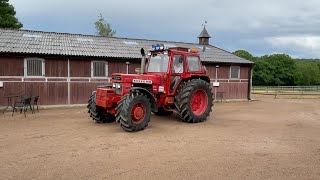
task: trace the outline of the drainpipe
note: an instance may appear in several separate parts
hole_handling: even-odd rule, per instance
[[[218,82],[218,73],[219,65],[216,65],[216,71],[215,78],[215,82]],[[215,88],[214,98],[216,101],[217,91],[218,87],[217,86],[213,87]]]
[[[253,70],[253,66],[252,64],[249,71],[249,75],[248,73],[250,80],[249,78],[248,89],[248,99],[249,101],[253,100],[251,99],[252,85]]]
[[[68,93],[68,99],[67,102],[69,106],[71,103],[71,99],[70,95],[71,97],[70,90],[71,92],[70,81],[70,61],[68,57],[68,73],[67,82],[68,86],[67,84],[68,91],[67,89]]]

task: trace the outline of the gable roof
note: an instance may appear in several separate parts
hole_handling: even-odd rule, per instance
[[[0,29],[0,53],[13,53],[47,55],[81,56],[86,57],[103,57],[126,58],[130,58],[137,59],[141,58],[140,51],[141,48],[149,49],[151,45],[158,44],[163,44],[169,47],[177,47],[198,48],[200,51],[201,60],[205,62],[228,63],[234,63],[253,64],[253,62],[247,60],[239,57],[231,53],[211,45],[207,45],[204,52],[202,52],[204,46],[194,43],[187,43],[171,41],[164,41],[140,39],[124,38],[112,38],[90,35],[75,34],[51,32],[24,30]]]

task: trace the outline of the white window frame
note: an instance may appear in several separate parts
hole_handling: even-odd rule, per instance
[[[108,77],[108,61],[98,60],[92,60],[91,63],[91,77],[94,78],[103,78]],[[95,76],[94,75],[94,70],[93,66],[94,68],[93,64],[96,62],[104,62],[105,64],[105,76],[103,77],[97,76],[99,77]]]
[[[45,59],[41,58],[33,57],[27,57],[29,58],[25,58],[24,61],[24,77],[37,78],[41,77],[45,77]],[[41,60],[42,62],[42,75],[38,76],[28,76],[27,69],[27,61],[29,60]]]
[[[230,66],[230,77],[229,75],[230,79],[240,79],[240,75],[241,67],[239,66]],[[236,78],[232,78],[232,67],[238,67],[239,69],[238,73],[238,77]]]

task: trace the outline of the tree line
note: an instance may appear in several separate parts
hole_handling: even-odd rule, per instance
[[[283,54],[277,54],[267,55],[259,57],[255,57],[247,51],[243,50],[238,50],[234,52],[234,54],[243,58],[254,62],[253,73],[253,85],[260,86],[283,86],[306,85],[320,85],[320,59],[292,59],[289,55]]]

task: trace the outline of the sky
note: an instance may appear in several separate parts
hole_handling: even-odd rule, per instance
[[[172,0],[151,1],[149,0],[136,0],[132,1],[128,0],[79,0],[75,1],[69,0],[10,0],[9,2],[15,7],[19,21],[23,23],[23,29],[56,32],[87,34],[96,34],[94,24],[101,12],[106,21],[110,23],[112,28],[117,31],[116,37],[162,40],[197,43],[199,35],[202,29],[202,24],[207,21],[206,27],[211,37],[210,44],[231,52],[240,49],[246,50],[255,56],[278,53],[284,53],[296,58],[320,58],[320,0],[240,0],[200,0],[194,1]]]

